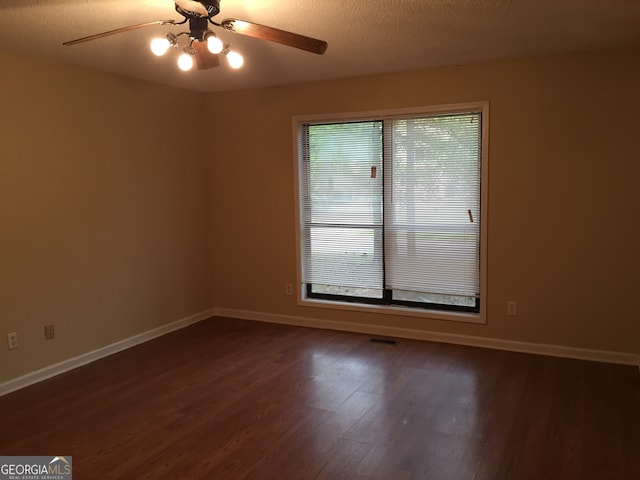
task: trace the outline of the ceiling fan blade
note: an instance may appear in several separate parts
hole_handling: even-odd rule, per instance
[[[203,4],[197,1],[191,0],[175,0],[175,4],[179,6],[182,9],[187,11],[196,13],[205,17],[209,16],[207,10]]]
[[[61,45],[66,46],[72,46],[81,43],[90,41],[109,36],[143,28],[156,25],[178,24],[173,20],[160,20],[156,21],[132,25],[88,36],[65,42]]]
[[[207,47],[206,42],[194,41],[191,46],[195,51],[195,61],[196,65],[199,70],[204,70],[216,67],[220,65],[219,55],[210,52]]]
[[[321,55],[326,51],[328,44],[324,41],[320,40],[267,26],[241,20],[233,19],[225,19],[221,24],[222,27],[232,32],[278,43]]]

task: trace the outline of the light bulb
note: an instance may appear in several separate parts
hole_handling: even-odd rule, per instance
[[[161,56],[165,54],[171,45],[170,41],[166,38],[155,38],[151,41],[150,46],[152,53],[157,56]]]
[[[214,54],[218,54],[222,51],[224,46],[222,41],[212,33],[207,36],[207,47],[210,52]]]
[[[179,68],[183,71],[190,71],[193,66],[193,58],[190,54],[186,53],[184,53],[179,56],[178,60],[178,64]]]
[[[227,60],[232,69],[237,69],[242,67],[244,62],[242,55],[237,52],[231,50],[226,53]]]

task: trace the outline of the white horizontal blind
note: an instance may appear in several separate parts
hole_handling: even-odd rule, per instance
[[[381,297],[383,285],[383,230],[382,121],[366,121],[349,123],[310,125],[303,125],[302,164],[302,196],[301,209],[303,282],[327,294]]]
[[[392,119],[385,124],[385,198],[385,253],[386,259],[385,288],[399,291],[468,297],[472,300],[479,296],[480,240],[481,113],[465,113],[418,118]]]

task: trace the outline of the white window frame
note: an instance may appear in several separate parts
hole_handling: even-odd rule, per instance
[[[294,146],[294,173],[296,256],[296,269],[297,279],[296,284],[297,302],[299,306],[413,317],[418,318],[485,324],[487,307],[487,243],[488,217],[489,129],[489,101],[478,102],[360,112],[348,112],[333,114],[318,114],[293,116],[292,123]],[[302,283],[301,269],[302,265],[301,232],[301,190],[303,170],[301,166],[302,160],[302,126],[309,123],[362,121],[376,119],[382,119],[407,115],[430,115],[464,113],[472,111],[480,112],[482,116],[481,140],[482,144],[481,156],[480,231],[480,312],[459,312],[406,307],[395,305],[381,305],[336,301],[306,297],[306,289]]]

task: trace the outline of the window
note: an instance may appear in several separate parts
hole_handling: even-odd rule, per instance
[[[334,120],[298,120],[297,125],[299,143],[298,170],[300,256],[302,297],[308,299],[475,313],[480,311],[482,299],[482,175],[486,133],[485,104],[414,113],[400,112]]]

